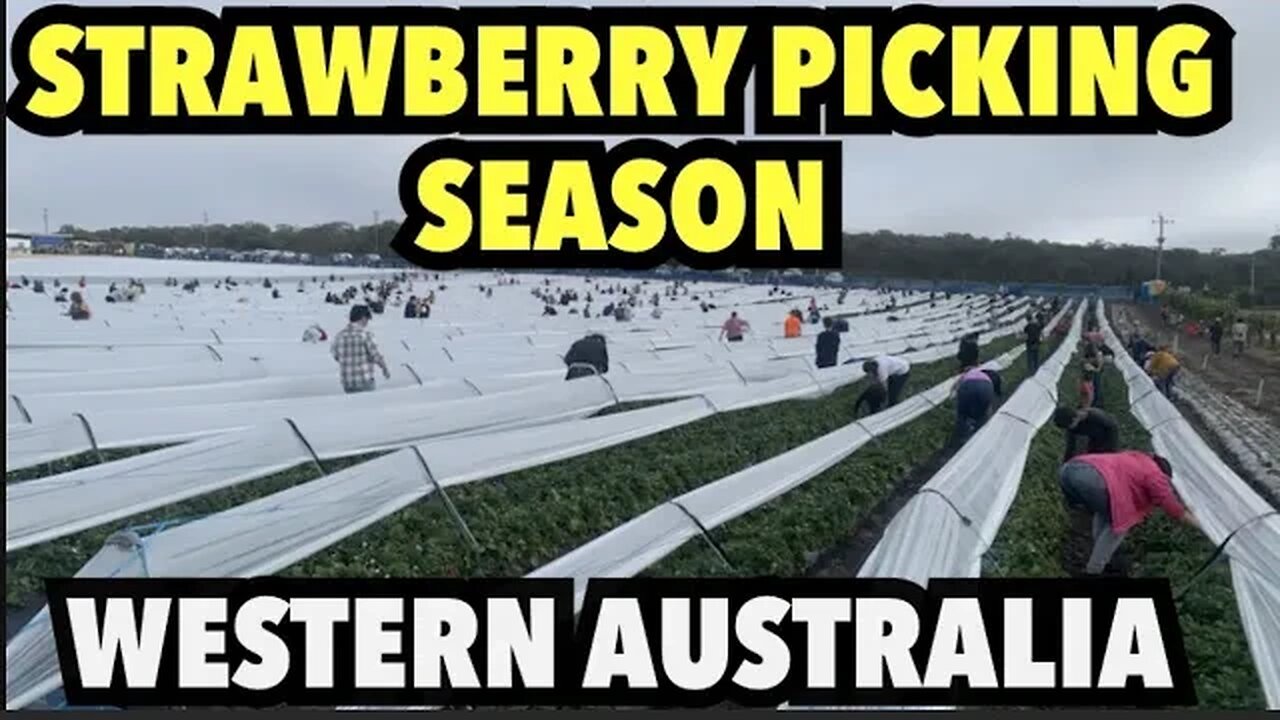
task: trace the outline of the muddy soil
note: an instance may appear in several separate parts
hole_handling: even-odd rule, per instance
[[[1221,460],[1256,492],[1265,499],[1274,507],[1280,509],[1280,492],[1261,481],[1243,464],[1217,435],[1202,419],[1197,408],[1191,406],[1184,400],[1175,398],[1174,403],[1182,415],[1197,433]]]
[[[1208,384],[1262,414],[1274,425],[1280,425],[1280,353],[1266,348],[1248,348],[1238,359],[1232,356],[1229,338],[1224,338],[1221,354],[1215,355],[1207,338],[1189,336],[1184,332],[1178,332],[1179,359]],[[1158,306],[1151,304],[1119,304],[1114,308],[1137,320],[1157,338],[1171,340],[1175,330],[1162,323]],[[1259,380],[1264,380],[1261,404],[1256,402]]]

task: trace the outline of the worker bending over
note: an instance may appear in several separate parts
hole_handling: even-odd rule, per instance
[[[896,405],[909,379],[911,365],[908,361],[900,357],[886,354],[864,362],[863,371],[876,382],[885,387],[888,406]]]
[[[1140,524],[1157,506],[1174,519],[1181,520],[1194,527],[1198,527],[1197,521],[1178,498],[1171,482],[1172,469],[1166,458],[1138,451],[1128,450],[1116,453],[1079,455],[1063,465],[1060,474],[1060,482],[1067,505],[1092,513],[1093,548],[1085,569],[1086,574],[1096,575],[1102,572],[1130,529]]]
[[[1064,463],[1081,454],[1099,454],[1116,452],[1119,448],[1119,435],[1118,424],[1109,414],[1099,408],[1089,408],[1075,409],[1061,405],[1054,412],[1053,421],[1056,426],[1064,430],[1066,435],[1066,447],[1063,459]],[[1084,453],[1079,452],[1080,439],[1087,441]]]
[[[995,407],[995,399],[1001,396],[1001,379],[997,371],[982,368],[975,365],[965,369],[952,387],[952,396],[955,400],[956,418],[953,432],[948,442],[948,449],[955,449],[961,446],[986,423]]]

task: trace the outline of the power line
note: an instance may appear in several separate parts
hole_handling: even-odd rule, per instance
[[[1166,226],[1175,224],[1174,220],[1166,217],[1161,213],[1158,213],[1157,218],[1152,220],[1152,224],[1158,225],[1157,249],[1155,279],[1160,281],[1162,270],[1162,257],[1163,247],[1165,243],[1165,230]]]

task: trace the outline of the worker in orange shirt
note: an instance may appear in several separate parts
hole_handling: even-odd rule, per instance
[[[801,336],[802,328],[802,317],[798,310],[793,309],[788,314],[784,322],[784,338],[797,338]]]
[[[1147,371],[1154,381],[1158,389],[1167,396],[1172,396],[1175,378],[1180,368],[1180,363],[1167,345],[1162,345],[1152,356],[1147,365]]]

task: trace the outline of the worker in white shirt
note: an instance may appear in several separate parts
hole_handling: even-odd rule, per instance
[[[1232,327],[1233,355],[1238,358],[1243,352],[1247,342],[1248,336],[1248,326],[1242,317],[1238,317]]]
[[[890,355],[881,355],[863,363],[864,373],[878,383],[885,387],[887,398],[887,406],[893,406],[899,401],[902,392],[908,382],[911,366],[909,362],[901,357]]]

